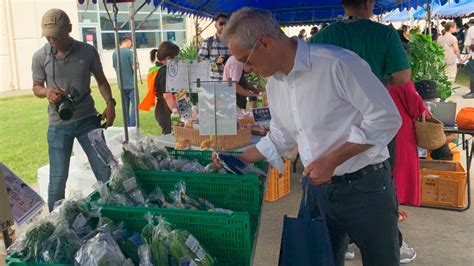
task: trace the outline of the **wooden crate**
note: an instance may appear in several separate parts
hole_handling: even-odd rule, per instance
[[[247,145],[251,144],[251,127],[246,127],[248,128],[237,129],[237,135],[233,135],[217,136],[217,150],[230,150],[240,148]],[[203,141],[212,138],[208,135],[200,135],[198,129],[175,126],[174,129],[174,133],[176,140],[185,139],[189,140],[193,146],[200,146]],[[211,137],[214,139],[214,136]]]
[[[425,205],[444,206],[462,208],[466,206],[467,202],[467,174],[460,162],[429,160],[420,160],[421,174],[421,204]]]
[[[279,171],[272,167],[270,167],[267,177],[267,181],[265,194],[264,199],[267,201],[275,201],[279,199],[288,194],[289,194],[290,190],[291,160],[285,160],[284,165],[284,172],[280,173]]]

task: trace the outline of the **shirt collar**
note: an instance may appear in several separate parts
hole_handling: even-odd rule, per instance
[[[310,51],[310,47],[309,44],[302,40],[298,38],[297,41],[297,49],[293,67],[291,71],[289,72],[288,76],[295,72],[307,72],[311,71]],[[275,78],[279,80],[283,80],[284,76],[286,76],[283,72],[278,72],[273,75],[274,77]]]

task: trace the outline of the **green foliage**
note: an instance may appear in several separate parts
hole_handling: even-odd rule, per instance
[[[180,52],[178,56],[179,59],[187,59],[192,60],[197,59],[198,55],[198,47],[197,47],[194,45],[190,44],[180,49]]]
[[[412,32],[409,44],[408,52],[412,73],[412,78],[414,83],[423,80],[434,80],[437,84],[437,92],[439,97],[443,100],[445,100],[451,96],[452,90],[451,92],[452,84],[448,80],[444,72],[446,67],[443,47],[442,47],[432,40],[430,36]]]
[[[262,88],[264,89],[266,85],[266,79],[260,75],[256,74],[252,72],[247,75],[247,81],[251,84],[256,88]]]

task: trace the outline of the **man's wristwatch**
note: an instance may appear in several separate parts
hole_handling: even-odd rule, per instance
[[[116,106],[116,100],[114,98],[110,98],[107,102],[107,106],[108,105],[111,103],[114,105],[112,106]]]

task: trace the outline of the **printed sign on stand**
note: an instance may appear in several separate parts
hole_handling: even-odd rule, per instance
[[[237,135],[236,92],[235,83],[223,82],[208,82],[206,83],[202,83],[198,93],[199,101],[199,125],[200,135],[225,135]]]
[[[4,178],[6,187],[7,194],[10,204],[12,212],[13,217],[16,224],[20,225],[29,220],[41,210],[45,203],[41,197],[30,187],[25,183],[8,168],[2,163],[0,163],[0,169],[3,173]]]
[[[255,108],[251,110],[254,118],[254,120],[257,124],[260,123],[269,123],[271,119],[271,116],[269,108]]]
[[[193,60],[179,60],[175,59],[173,60],[169,60],[167,66],[166,89],[167,92],[179,92],[183,91],[188,92],[197,92],[197,87],[196,80],[206,81],[210,80],[209,61],[205,60],[201,61]]]

